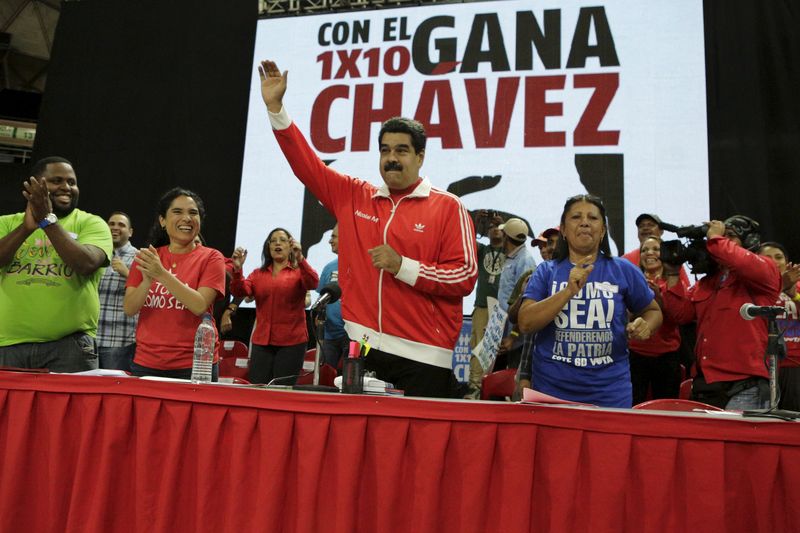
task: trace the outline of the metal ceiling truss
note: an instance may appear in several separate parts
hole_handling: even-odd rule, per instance
[[[432,4],[455,3],[463,3],[471,1],[486,1],[484,0],[259,0],[259,17],[264,18],[300,15],[306,15],[347,11],[418,6]]]

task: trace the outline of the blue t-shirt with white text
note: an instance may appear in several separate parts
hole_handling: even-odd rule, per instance
[[[628,321],[627,312],[639,313],[655,298],[641,271],[626,259],[604,257],[600,255],[582,290],[569,301],[550,323],[537,333],[533,352],[532,371],[532,386],[538,391],[564,399],[607,407],[631,407],[632,399],[627,339],[625,329]],[[566,286],[573,264],[568,259],[546,261],[537,268],[527,286],[524,297],[538,301],[548,298]]]

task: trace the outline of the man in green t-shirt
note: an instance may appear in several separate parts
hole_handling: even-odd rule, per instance
[[[24,183],[23,195],[28,202],[24,212],[0,217],[0,365],[23,368],[46,368],[56,372],[73,372],[97,368],[98,362],[94,341],[99,314],[98,284],[104,267],[108,265],[113,249],[109,227],[101,218],[77,209],[79,193],[76,176],[70,162],[61,157],[48,157],[37,162],[32,169],[32,177]]]
[[[499,281],[506,257],[503,247],[503,234],[499,227],[504,222],[502,217],[495,212],[483,211],[478,212],[476,226],[483,228],[489,239],[489,244],[477,243],[479,274],[476,289],[475,305],[472,316],[472,332],[470,342],[470,349],[474,349],[477,344],[482,340],[489,316],[487,297],[497,299]],[[467,395],[471,398],[478,398],[484,370],[477,358],[473,354],[470,359],[469,391]]]

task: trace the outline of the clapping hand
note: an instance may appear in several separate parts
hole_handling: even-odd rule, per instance
[[[24,188],[23,195],[28,202],[33,221],[37,223],[45,218],[48,214],[52,212],[52,204],[46,182],[45,178],[38,179],[32,176],[29,180],[23,183]]]
[[[248,252],[245,248],[241,247],[237,247],[234,251],[231,257],[235,272],[241,271],[246,260]]]
[[[156,249],[152,245],[148,248],[139,250],[135,258],[137,264],[139,269],[145,278],[151,280],[156,280],[160,281],[167,272],[163,265]]]
[[[783,290],[793,296],[796,292],[796,286],[799,279],[800,281],[800,264],[790,263],[787,264],[786,269],[782,274]]]

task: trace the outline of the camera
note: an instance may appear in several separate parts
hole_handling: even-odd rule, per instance
[[[708,274],[716,271],[717,265],[707,250],[705,241],[708,228],[708,224],[684,226],[679,227],[668,223],[663,223],[662,228],[675,233],[680,237],[687,239],[687,245],[679,240],[663,241],[661,245],[660,259],[664,263],[675,266],[688,262],[692,274]]]
[[[476,234],[484,236],[488,236],[492,221],[500,214],[495,210],[477,210],[479,211],[474,211],[473,220],[475,226]]]

